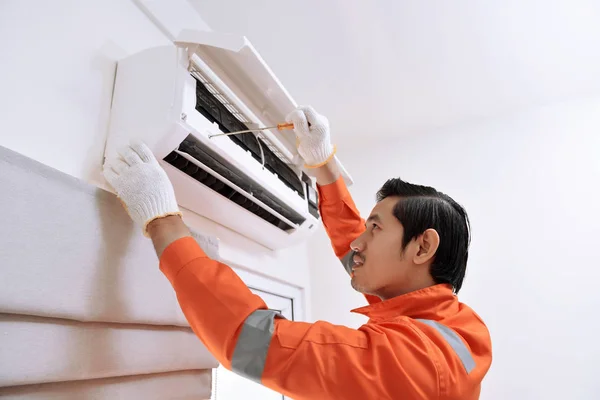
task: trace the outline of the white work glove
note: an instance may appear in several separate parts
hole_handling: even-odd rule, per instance
[[[331,160],[335,154],[336,148],[331,143],[329,124],[328,118],[318,114],[311,106],[301,106],[286,116],[286,121],[294,124],[294,129],[297,139],[298,152],[306,163],[305,168],[316,168],[325,164]]]
[[[172,185],[168,177],[148,147],[142,143],[136,143],[119,150],[120,157],[110,160],[106,160],[104,167],[104,176],[120,198],[133,221],[143,227],[143,234],[148,237],[147,225],[155,219],[171,215],[181,215],[177,203]]]

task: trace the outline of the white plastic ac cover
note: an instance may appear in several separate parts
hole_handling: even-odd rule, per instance
[[[319,225],[318,201],[314,183],[302,170],[292,131],[268,131],[231,136],[209,137],[211,135],[258,127],[273,126],[284,121],[286,115],[297,106],[295,102],[248,40],[244,37],[186,30],[181,33],[173,45],[151,48],[124,58],[118,62],[106,156],[114,156],[121,146],[135,139],[144,141],[160,161],[171,180],[180,206],[206,217],[272,249],[279,249],[302,240],[315,230]],[[353,182],[337,159],[347,185]]]

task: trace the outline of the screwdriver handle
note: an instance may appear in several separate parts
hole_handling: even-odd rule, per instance
[[[293,130],[294,128],[294,124],[292,123],[281,123],[277,125],[277,129],[280,130]],[[308,124],[309,128],[311,125],[309,122]]]
[[[277,129],[280,130],[290,130],[294,129],[294,124],[292,123],[281,123],[277,125]]]

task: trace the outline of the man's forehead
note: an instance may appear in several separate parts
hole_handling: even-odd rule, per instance
[[[393,214],[393,210],[399,199],[399,197],[388,197],[377,203],[373,209],[370,215],[369,219],[374,219],[385,220],[391,218],[395,218]]]

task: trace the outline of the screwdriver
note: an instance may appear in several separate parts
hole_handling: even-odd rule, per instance
[[[227,133],[223,133],[211,135],[208,135],[209,139],[214,137],[235,135],[243,133],[258,132],[265,130],[275,129],[282,130],[290,130],[294,129],[294,124],[292,123],[280,123],[275,126],[253,129],[231,132]]]

